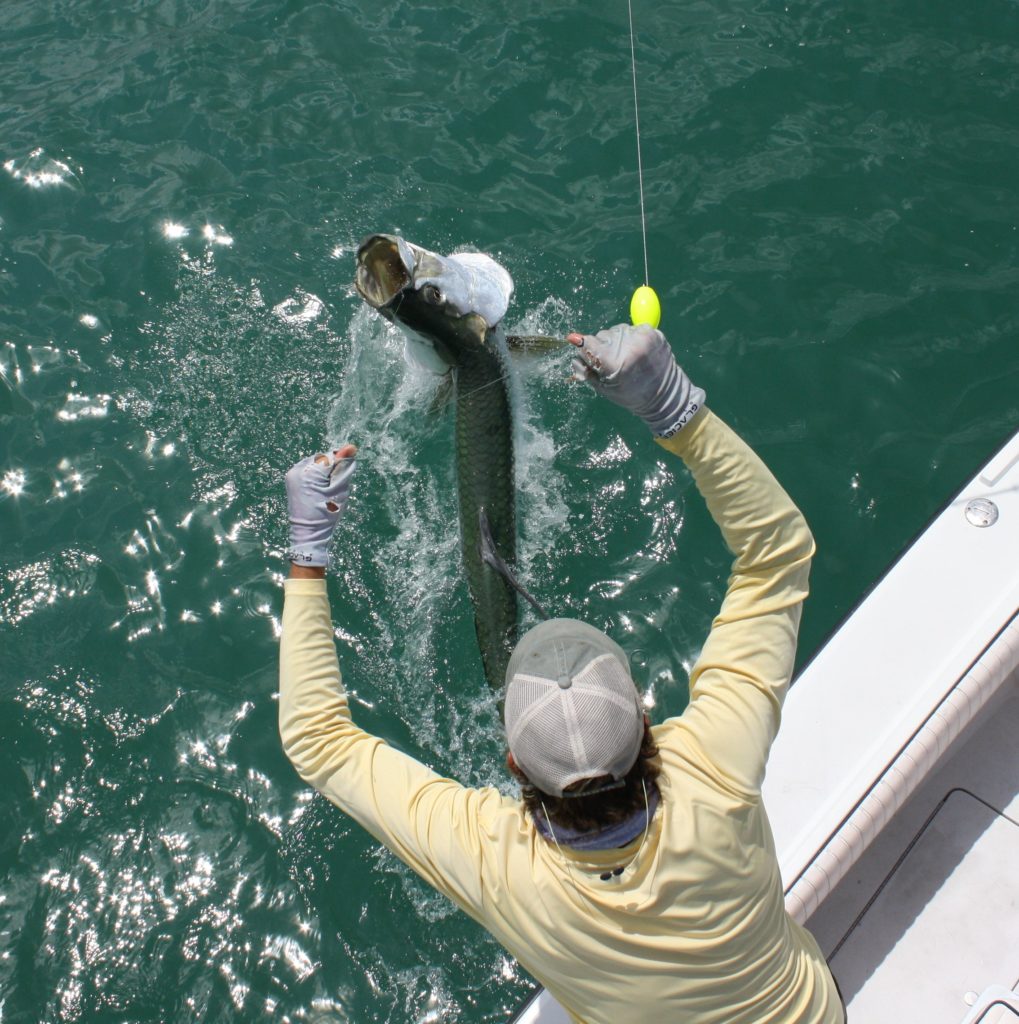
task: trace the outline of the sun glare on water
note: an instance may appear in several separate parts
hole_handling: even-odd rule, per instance
[[[4,475],[2,481],[0,481],[0,488],[11,496],[16,497],[20,496],[24,492],[26,481],[26,473],[22,470],[9,470]]]

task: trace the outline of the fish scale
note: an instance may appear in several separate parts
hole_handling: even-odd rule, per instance
[[[464,355],[456,369],[456,398],[455,443],[457,467],[459,514],[465,571],[475,614],[475,626],[486,677],[492,689],[502,689],[510,652],[517,639],[517,595],[500,574],[492,570],[482,559],[478,514],[483,509],[487,515],[497,553],[511,566],[515,560],[516,543],[514,459],[510,402],[506,380],[506,367],[497,335],[489,332],[484,348]]]

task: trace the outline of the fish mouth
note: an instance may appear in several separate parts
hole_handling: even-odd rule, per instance
[[[398,235],[375,233],[365,237],[357,251],[354,287],[365,302],[404,333],[408,341],[407,354],[433,350],[436,358],[427,357],[428,368],[445,374],[446,368],[458,366],[469,354],[483,351],[505,314],[513,288],[510,274],[486,253],[466,252],[444,257],[413,244]]]
[[[402,293],[413,284],[415,263],[413,253],[407,243],[395,236],[377,234],[366,237],[358,247],[355,287],[363,299],[376,310],[383,311],[389,308]]]

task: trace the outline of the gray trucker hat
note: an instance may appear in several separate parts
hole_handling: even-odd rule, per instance
[[[530,629],[515,647],[508,666],[504,717],[510,753],[533,785],[543,792],[559,798],[572,783],[607,775],[620,781],[635,764],[644,736],[643,709],[622,648],[601,631],[576,619],[549,619]]]

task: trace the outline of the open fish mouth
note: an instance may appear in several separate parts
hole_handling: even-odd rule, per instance
[[[405,290],[413,285],[415,262],[414,253],[407,243],[395,236],[373,235],[363,241],[358,249],[355,286],[359,294],[370,306],[380,311],[389,307]]]
[[[413,321],[429,321],[436,325],[443,319],[453,321],[459,318],[479,317],[477,333],[496,328],[505,316],[513,290],[512,278],[506,270],[489,255],[478,252],[462,252],[443,257],[394,235],[375,234],[367,237],[358,248],[355,286],[362,298],[383,315],[411,327],[417,326]],[[414,312],[427,307],[431,313]]]

